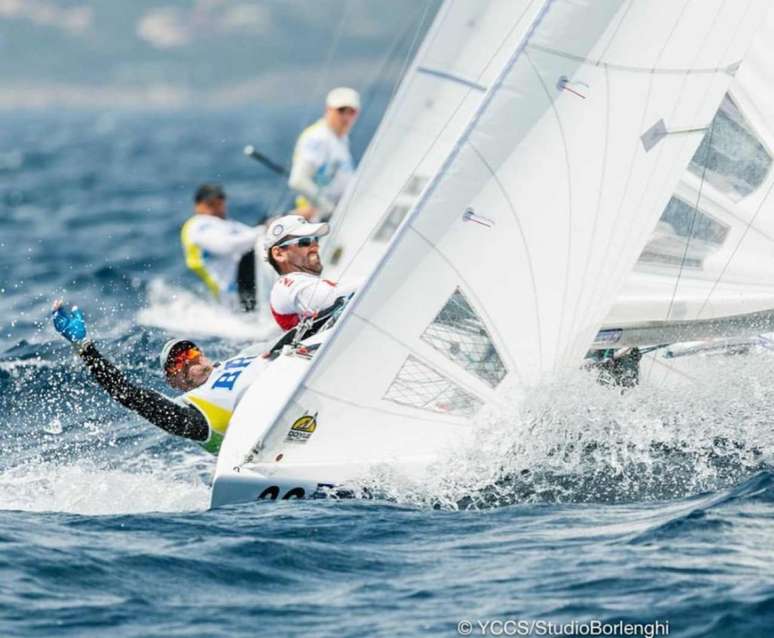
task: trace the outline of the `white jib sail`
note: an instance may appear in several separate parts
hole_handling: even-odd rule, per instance
[[[232,421],[217,472],[227,472],[237,459],[262,473],[341,483],[365,465],[384,462],[403,468],[421,466],[471,432],[471,419],[486,402],[535,383],[545,372],[579,364],[700,141],[701,134],[677,134],[677,130],[704,127],[711,121],[736,67],[769,5],[766,1],[556,0],[545,2],[444,163],[396,233],[386,253],[325,344],[291,389],[273,394],[256,384],[254,401],[243,402]],[[317,428],[299,444],[290,427],[305,415],[313,416]],[[276,367],[278,375],[296,365],[289,356]]]
[[[774,13],[770,12],[741,65],[709,128],[646,244],[622,293],[604,322],[605,328],[624,327],[630,335],[652,343],[674,329],[685,331],[685,338],[697,339],[702,337],[770,330],[774,324],[774,260],[774,173],[774,87],[772,74],[774,54]],[[745,321],[751,313],[759,313],[752,321]]]
[[[346,269],[347,277],[359,280],[369,274],[394,233],[432,176],[436,173],[483,98],[488,88],[510,56],[543,5],[543,0],[447,0],[440,8],[422,44],[407,71],[359,167],[355,183],[337,209],[332,221],[332,235],[324,241],[323,254],[327,277],[338,280]]]

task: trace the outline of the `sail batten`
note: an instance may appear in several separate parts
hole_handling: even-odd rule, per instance
[[[485,92],[487,87],[474,81],[452,73],[438,69],[434,69],[420,66],[416,68],[418,73],[429,75],[446,80],[452,81],[481,92]]]

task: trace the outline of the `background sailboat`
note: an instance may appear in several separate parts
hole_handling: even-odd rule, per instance
[[[774,330],[774,263],[771,258],[774,235],[774,176],[771,172],[774,143],[773,97],[770,80],[774,24],[771,13],[760,30],[721,103],[717,112],[640,255],[619,297],[603,323],[607,329],[625,328],[621,342],[665,342]]]

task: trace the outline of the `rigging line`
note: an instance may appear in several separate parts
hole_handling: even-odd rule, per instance
[[[430,2],[425,2],[425,8],[413,34],[411,43],[403,57],[402,67],[393,86],[390,102],[392,101],[404,75],[407,67],[410,63],[420,34],[425,30],[424,25],[429,13]],[[383,71],[387,61],[391,58],[395,51],[396,45],[399,45],[405,35],[412,31],[404,29],[400,31],[393,45],[388,51],[379,70],[375,76],[377,78]],[[352,195],[346,196],[347,200],[343,202],[344,206],[342,210],[335,211],[337,220],[337,227],[340,228],[347,215]],[[335,235],[335,228],[327,241],[332,242]],[[320,279],[315,285],[315,292],[321,283]],[[376,79],[371,84],[375,85]]]
[[[540,315],[538,311],[538,289],[535,277],[534,270],[533,261],[522,225],[514,204],[508,192],[495,172],[475,145],[469,140],[468,145],[477,156],[489,172],[508,205],[518,229],[524,249],[526,255],[530,281],[532,286],[536,319],[538,343],[539,360],[543,361],[542,347],[543,343],[542,336],[542,328],[540,320]],[[505,343],[502,339],[498,332],[498,337],[502,343]]]
[[[604,130],[604,139],[601,145],[602,149],[602,168],[600,175],[597,200],[595,213],[591,231],[591,247],[597,245],[596,238],[597,230],[602,203],[604,188],[608,167],[608,155],[610,136],[610,109],[611,105],[610,94],[610,83],[609,70],[604,68],[605,94],[605,110],[604,117],[605,121]],[[587,277],[594,253],[594,250],[587,250],[587,256],[581,281],[587,281]],[[571,325],[575,325],[577,320],[579,310],[581,305],[577,299],[571,321]]]
[[[656,345],[643,348],[639,348],[640,353],[643,355],[648,354],[657,350],[668,347],[671,344],[659,344],[661,345]]]
[[[328,81],[331,65],[340,42],[344,31],[344,26],[348,19],[354,5],[354,0],[347,0],[343,11],[341,11],[341,16],[336,24],[330,46],[328,48],[324,62],[322,66],[322,73],[318,74],[314,90],[311,94],[316,98],[321,94],[322,88]],[[275,191],[274,203],[271,208],[272,212],[277,209],[289,188],[286,180],[278,181]],[[298,119],[296,130],[299,130],[305,126],[311,115],[312,109],[320,108],[316,103],[313,107],[310,102],[302,111],[302,115]]]
[[[639,142],[635,142],[625,181],[625,186],[622,193],[618,210],[620,211],[630,191],[635,165],[637,161],[639,146]],[[690,0],[685,0],[681,10],[670,30],[655,58],[651,69],[654,69],[663,57],[675,31],[682,18]],[[597,282],[587,296],[584,312],[588,312],[589,305],[594,307],[599,305],[599,299],[606,288],[600,288],[607,279],[603,277],[597,277]],[[655,74],[651,73],[649,77],[647,93],[640,122],[639,131],[644,128],[654,88]],[[616,235],[622,215],[615,216],[608,235],[607,245],[612,245],[612,240]],[[600,266],[601,270],[609,269],[610,260],[610,250],[602,260]],[[616,256],[616,262],[620,262],[621,255],[625,253],[625,244],[618,252]],[[657,151],[660,157],[663,153],[663,147]],[[605,66],[609,70],[617,70],[611,66]],[[655,168],[648,179],[648,183],[655,172]],[[612,39],[608,46],[612,46]]]
[[[683,377],[689,381],[697,384],[698,380],[675,367],[667,363],[660,358],[655,357],[649,358],[650,364],[645,380],[649,383],[654,373],[653,371],[656,366],[660,366],[679,376]]]
[[[708,27],[700,46],[696,50],[693,60],[696,61],[700,56],[702,51],[710,37],[710,35],[718,23],[721,11],[717,10],[715,13],[711,23]],[[744,12],[734,31],[734,35],[732,37],[728,38],[726,46],[719,58],[724,59],[732,46],[735,38],[750,9],[749,3],[748,5],[747,11]],[[681,84],[680,97],[684,94],[689,77],[686,73]],[[697,114],[701,112],[704,101],[700,101],[697,106],[693,120],[697,120]],[[705,96],[712,93],[712,89],[711,84],[705,88]],[[672,109],[671,116],[674,116],[678,109],[677,100]],[[724,0],[724,5],[728,4],[730,0]],[[684,259],[681,264],[681,270],[684,264]],[[649,179],[649,183],[653,176],[653,172]],[[672,311],[671,304],[668,312]],[[699,194],[699,200],[701,197],[701,191]],[[691,229],[693,229],[693,220]],[[682,172],[686,172],[684,168]],[[664,178],[668,180],[668,176]],[[685,10],[685,5],[682,9]],[[714,119],[712,124],[714,126]],[[699,128],[695,130],[698,132]],[[687,252],[687,245],[686,247],[686,254]]]
[[[527,43],[532,37],[556,0],[545,0],[537,14],[531,22],[526,33],[499,73],[471,120],[466,126],[447,157],[443,161],[441,169],[433,178],[412,210],[393,236],[386,250],[379,258],[373,270],[344,310],[333,332],[297,383],[293,391],[293,397],[297,396],[300,389],[328,360],[328,352],[333,349],[339,336],[349,324],[353,315],[360,317],[356,313],[373,288],[376,276],[391,258],[414,217],[424,208],[429,198],[434,192],[444,171],[451,165],[460,152],[464,140],[468,138],[490,103],[497,89],[501,87],[507,74],[522,54]],[[275,421],[265,436],[270,436],[278,426]]]
[[[332,221],[332,229],[327,241],[332,244],[339,235],[339,231],[344,227],[351,209],[351,202],[359,192],[361,185],[363,170],[356,170],[352,186],[339,203],[335,212],[335,217]],[[416,47],[416,43],[421,33],[426,30],[425,23],[428,17],[430,4],[425,4],[425,9],[413,35],[411,44],[406,51],[399,73],[393,86],[386,111],[382,118],[382,123],[394,108],[393,102],[412,59]],[[374,147],[378,147],[381,141],[380,134],[382,125],[381,122],[366,150],[365,161],[374,151]],[[362,160],[358,168],[362,169]],[[410,31],[405,31],[402,35]]]
[[[421,18],[418,22],[410,44],[406,51],[400,70],[390,96],[390,103],[394,98],[400,85],[401,80],[406,73],[417,50],[418,41],[420,34],[426,31],[425,24],[429,14],[430,2],[427,2]]]
[[[471,88],[460,100],[423,154],[414,165],[406,181],[402,186],[404,187],[415,173],[419,166],[431,155],[438,141],[442,137],[448,126],[455,118],[472,91]],[[508,32],[500,41],[495,51],[489,58],[481,69],[477,77],[479,81],[501,52],[528,12],[537,2],[531,2],[517,18]],[[372,233],[369,233],[355,251],[347,266],[341,273],[342,278],[365,248],[369,242]],[[385,208],[385,212],[380,217],[376,226],[380,226],[395,204],[402,191],[402,187],[396,193]],[[360,185],[358,181],[355,188]],[[339,224],[339,228],[343,227]]]
[[[751,230],[767,241],[774,243],[774,237],[765,231],[760,228],[756,226],[751,225]],[[723,213],[730,218],[742,224],[748,223],[747,221],[733,210],[729,210],[724,208]]]
[[[624,180],[624,184],[618,204],[615,208],[617,212],[612,223],[610,224],[605,245],[610,246],[614,245],[613,239],[616,235],[622,217],[621,212],[632,188],[632,184],[639,151],[639,140],[635,140],[632,149],[631,156],[628,163],[628,169]],[[604,285],[607,281],[607,277],[596,276],[595,283],[587,295],[587,300],[583,312],[588,314],[588,308],[598,306],[600,298],[605,291]],[[638,131],[644,128],[653,93],[654,76],[650,76],[648,83],[647,94],[643,104],[642,114]],[[604,271],[609,270],[611,266],[612,251],[608,250],[600,261],[598,271]],[[622,247],[616,256],[616,262],[620,260],[620,256],[624,249]]]
[[[678,24],[681,20],[688,4],[687,1],[683,6],[679,16],[655,59],[654,67],[665,53],[667,47],[670,43]],[[713,19],[703,39],[701,47],[697,48],[695,55],[693,59],[697,59],[712,30],[718,21],[720,11],[716,11]],[[643,116],[640,128],[644,128],[645,117],[653,90],[653,84],[655,80],[655,75],[651,75],[648,91],[648,98],[646,103],[646,107],[643,111]],[[680,95],[684,94],[686,85],[689,77],[685,75],[681,84]],[[647,183],[649,184],[657,171],[658,162],[655,162],[654,168],[649,175]],[[733,36],[729,41],[721,57],[723,59],[731,46],[733,40]],[[734,32],[736,35],[748,12],[745,12]],[[617,254],[616,260],[620,261],[621,255],[625,253],[626,245]],[[676,100],[670,113],[674,115],[678,108]],[[646,189],[641,196],[639,205],[640,207],[646,195],[648,189]],[[627,185],[624,196],[628,193],[631,172],[627,178]],[[711,91],[711,85],[705,89],[705,95]],[[593,298],[598,299],[600,293],[595,291]],[[698,103],[697,110],[701,110],[703,101]],[[660,157],[664,152],[663,148],[658,151]],[[612,230],[618,227],[617,221]],[[610,239],[614,235],[611,231]],[[634,169],[630,166],[630,171]]]
[[[484,381],[479,380],[480,385],[487,387],[485,393],[478,390],[471,389],[468,383],[462,379],[474,378],[473,374],[463,368],[459,368],[466,373],[460,377],[456,369],[452,368],[448,371],[440,372],[437,364],[428,362],[428,358],[425,354],[421,354],[413,347],[395,335],[377,324],[370,318],[361,314],[356,309],[351,313],[365,324],[391,341],[400,346],[420,362],[464,391],[485,404],[490,402],[495,389],[490,387]],[[434,356],[443,357],[444,355],[433,348],[427,343],[428,352],[432,352]],[[449,360],[444,358],[444,363]],[[305,382],[304,387],[308,387]]]
[[[713,136],[717,118],[713,118],[707,137],[707,144],[702,172],[693,213],[680,264],[674,285],[671,298],[664,318],[666,320],[670,319],[677,295],[678,290],[685,266],[690,245],[695,233],[695,226],[699,213],[699,208],[703,193],[703,189],[706,179]]]
[[[364,97],[361,101],[361,112],[365,112],[373,100],[378,80],[384,76],[387,66],[401,48],[406,38],[412,31],[409,27],[415,20],[408,20],[408,25],[399,30],[391,45],[387,50],[376,70],[372,75],[372,80],[362,93]],[[402,59],[399,72],[391,89],[388,104],[392,100],[409,63],[416,46],[416,43],[429,11],[430,2],[425,2],[421,18],[416,21],[416,27]]]
[[[600,53],[596,62],[600,62],[606,55],[616,38],[621,28],[634,4],[634,0],[628,0],[628,5],[625,10],[621,12],[621,18],[617,25],[614,28],[608,42]]]
[[[421,20],[418,24],[413,38],[411,47],[407,50],[400,73],[394,85],[386,111],[379,126],[366,150],[366,154],[356,172],[352,185],[337,208],[334,223],[327,242],[332,243],[338,238],[341,229],[345,228],[345,222],[351,210],[351,203],[359,193],[362,185],[363,165],[364,160],[367,166],[368,159],[383,142],[383,134],[382,125],[397,107],[394,101],[405,77],[411,62],[415,56],[411,55],[414,50],[419,35],[424,29],[424,22],[427,18],[430,4],[427,4]],[[444,21],[450,12],[450,3],[441,6],[435,18],[441,22],[430,27],[435,26],[435,33],[431,35],[434,40],[440,32]],[[430,44],[424,43],[419,47],[429,48]],[[357,250],[355,255],[360,254]]]
[[[768,195],[771,191],[771,186],[766,196],[762,201],[755,213],[748,223],[740,239],[720,273],[711,288],[697,314],[697,318],[700,317],[720,281],[723,277],[728,267],[735,256],[736,252],[751,228],[755,229],[753,225]],[[729,38],[727,47],[723,54],[724,57],[732,45],[737,34],[746,20],[748,15],[752,9],[753,2],[749,2],[746,9],[735,28],[733,37]],[[707,166],[702,170],[702,178],[700,182],[699,199],[701,196],[701,189],[703,185]],[[711,127],[711,132],[714,130],[715,122],[714,117]],[[678,276],[679,277],[682,271],[682,267]],[[723,3],[727,5],[727,0]],[[671,302],[669,311],[671,312]],[[709,152],[709,144],[708,146],[708,154]]]
[[[714,282],[699,310],[697,316],[701,316],[705,308],[718,285],[725,275],[727,270],[745,239],[747,235],[768,199],[774,189],[774,183],[772,183],[752,217],[746,226],[742,234],[717,278]]]

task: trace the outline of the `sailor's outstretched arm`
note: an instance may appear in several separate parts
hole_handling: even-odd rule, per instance
[[[130,382],[122,372],[100,354],[92,342],[86,338],[86,330],[85,319],[81,310],[75,306],[66,310],[62,300],[56,300],[52,308],[52,318],[55,329],[72,344],[96,381],[116,400],[157,426],[170,433],[197,441],[206,441],[209,436],[209,426],[204,416],[192,407],[182,406],[160,393],[139,387]]]
[[[185,407],[158,392],[137,386],[128,380],[126,375],[104,357],[92,342],[87,340],[77,347],[78,354],[97,383],[114,399],[152,423],[170,433],[197,441],[206,441],[209,436],[209,427],[204,416],[193,407]]]

